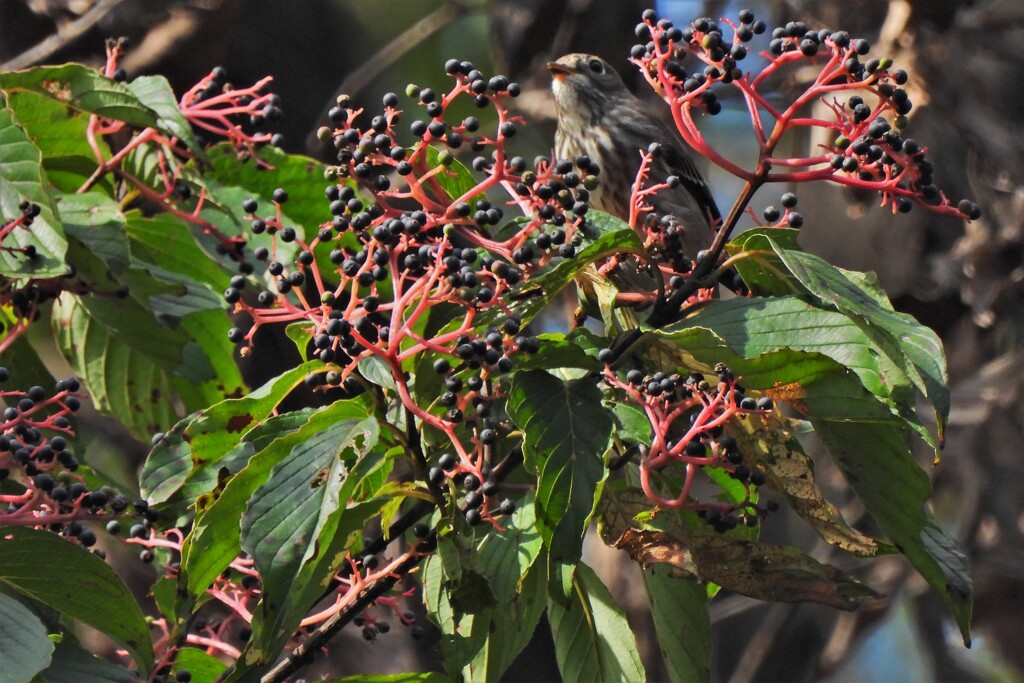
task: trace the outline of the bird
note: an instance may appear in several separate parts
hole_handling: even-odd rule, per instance
[[[546,64],[553,77],[552,85],[557,117],[555,152],[559,158],[573,160],[585,155],[600,168],[600,184],[590,197],[590,206],[628,221],[632,188],[641,164],[641,153],[657,142],[659,153],[653,157],[647,184],[666,182],[671,175],[679,179],[678,186],[667,188],[646,199],[659,219],[670,216],[674,225],[683,229],[682,245],[688,259],[692,259],[712,244],[715,226],[721,216],[708,185],[692,158],[693,152],[679,134],[651,111],[651,107],[629,91],[618,72],[604,59],[591,54],[572,53]]]

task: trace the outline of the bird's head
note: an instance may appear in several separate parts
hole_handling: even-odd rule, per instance
[[[616,70],[604,60],[594,55],[579,53],[572,53],[548,63],[547,67],[553,76],[552,88],[559,113],[572,112],[583,115],[585,119],[595,120],[624,98],[632,97]]]

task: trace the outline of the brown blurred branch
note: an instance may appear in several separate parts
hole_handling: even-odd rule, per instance
[[[406,29],[363,62],[361,66],[347,76],[335,92],[327,106],[329,108],[334,106],[334,101],[339,95],[357,93],[365,87],[412,49],[432,35],[465,14],[468,10],[460,2],[449,2],[438,8]],[[306,149],[315,149],[319,143],[313,132],[306,138]]]
[[[97,4],[79,18],[62,27],[58,27],[57,32],[28,50],[0,65],[0,70],[14,70],[23,69],[41,62],[89,30],[120,4],[122,0],[100,0]]]

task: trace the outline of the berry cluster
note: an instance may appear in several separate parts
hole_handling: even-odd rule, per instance
[[[495,501],[500,492],[500,484],[491,477],[481,483],[480,478],[466,467],[451,453],[444,453],[437,459],[437,464],[430,467],[427,473],[428,482],[437,487],[441,487],[446,478],[458,483],[465,492],[461,502],[455,499],[454,487],[446,493],[457,505],[467,524],[474,526],[480,523],[485,517],[492,519],[496,514],[511,515],[516,509],[515,502],[506,497],[496,504]],[[486,427],[479,432],[478,438],[485,447],[493,445],[498,438],[499,431],[491,427]],[[482,470],[487,473],[486,467]]]
[[[798,199],[795,193],[787,192],[782,194],[780,198],[781,210],[773,205],[766,207],[762,212],[762,216],[766,224],[776,227],[785,227],[800,228],[803,224],[803,216],[797,212],[792,210],[797,206]]]
[[[0,333],[7,332],[0,341],[0,353],[9,348],[25,331],[30,324],[39,318],[41,305],[57,296],[68,284],[65,277],[24,279],[4,278],[0,281],[0,306],[8,307],[15,320],[7,329],[4,321],[0,319]],[[9,254],[21,256],[31,263],[37,261],[40,256],[34,243],[18,246],[3,244],[4,240],[18,228],[29,230],[41,212],[41,207],[37,204],[22,200],[18,207],[20,214],[15,218],[8,220],[0,219],[0,250]]]
[[[556,161],[541,157],[531,165],[505,149],[522,121],[507,112],[505,100],[518,94],[519,86],[501,75],[487,78],[470,63],[449,59],[444,68],[455,82],[446,93],[410,85],[406,92],[426,113],[408,126],[415,142],[407,147],[400,144],[400,97],[392,92],[383,97],[383,111],[368,120],[343,95],[328,115],[333,126],[320,129],[319,136],[334,143],[337,163],[327,168],[325,221],[308,241],[286,223],[282,209],[289,196],[283,187],[273,193],[273,210],[262,212],[256,198],[243,202],[251,233],[270,236],[269,246],[254,249],[224,293],[224,299],[249,320],[231,329],[228,337],[248,355],[261,325],[303,322],[309,331],[308,355],[330,365],[327,372],[310,375],[310,385],[358,390],[360,362],[373,356],[387,363],[403,404],[420,420],[446,434],[455,450],[430,470],[428,481],[437,488],[446,476],[476,482],[467,498],[466,519],[472,523],[515,508],[511,501],[490,505],[485,487],[494,444],[508,428],[491,404],[503,395],[497,378],[513,369],[515,355],[539,351],[537,338],[520,333],[523,322],[513,311],[508,296],[527,281],[561,260],[572,258],[585,239],[588,202],[601,170],[587,158]],[[420,405],[411,395],[407,370],[411,360],[426,357],[444,387],[430,405]],[[478,107],[493,107],[498,117],[493,131],[485,133],[477,116],[446,118],[451,104],[462,96]],[[453,156],[463,146],[478,154],[469,165],[484,178],[478,179]],[[503,190],[508,200],[503,204],[487,199],[485,191]],[[514,207],[522,217],[502,225],[507,207]],[[424,322],[443,316],[431,335],[423,333]],[[257,283],[256,270],[266,274],[263,286]]]
[[[719,532],[724,532],[742,523],[752,526],[769,511],[755,504],[756,488],[766,483],[765,475],[745,459],[735,438],[724,432],[727,424],[736,418],[770,415],[774,407],[772,398],[747,396],[729,368],[722,364],[715,366],[717,381],[711,384],[702,373],[668,374],[659,371],[649,375],[638,369],[631,369],[622,376],[613,369],[614,352],[604,348],[597,357],[605,363],[604,382],[621,392],[627,401],[643,409],[653,429],[653,439],[640,463],[641,487],[651,501],[661,507],[694,510]],[[705,467],[720,468],[747,487],[747,498],[734,504],[709,503],[694,500],[691,496],[697,473]],[[671,466],[681,466],[684,471],[681,488],[674,497],[666,497],[662,483],[654,481],[653,474]]]
[[[35,245],[28,245],[24,247],[3,246],[1,242],[13,231],[19,227],[27,229],[33,224],[34,220],[41,212],[41,208],[38,204],[22,201],[18,207],[20,214],[15,218],[8,220],[0,219],[0,248],[10,253],[20,253],[28,259],[35,259],[38,255]]]
[[[973,220],[981,216],[978,207],[967,199],[953,205],[934,184],[933,168],[919,142],[900,133],[908,124],[907,115],[913,106],[904,87],[909,77],[905,70],[894,69],[891,58],[865,58],[871,48],[868,40],[854,39],[845,31],[815,30],[798,21],[773,30],[764,66],[748,72],[738,66],[748,55],[747,43],[757,34],[764,33],[768,27],[749,10],[739,12],[739,23],[702,18],[681,29],[648,9],[635,33],[649,42],[635,46],[630,54],[647,79],[671,106],[676,127],[692,147],[725,170],[757,187],[766,182],[805,182],[824,180],[875,191],[894,212],[908,212],[915,203],[931,210]],[[728,84],[737,89],[748,110],[761,151],[758,167],[750,172],[722,157],[706,144],[694,121],[694,112],[718,113],[722,107],[713,85]],[[814,62],[819,75],[785,109],[763,96],[759,89],[785,66]],[[795,127],[812,127],[827,130],[832,141],[822,153],[807,157],[779,158],[773,154],[785,132]],[[833,114],[832,120],[805,114],[809,106],[819,101]],[[688,71],[680,62],[686,55],[697,60],[703,67]]]
[[[106,486],[91,491],[78,471],[81,464],[70,448],[66,437],[74,436],[69,416],[81,407],[80,399],[75,395],[81,388],[77,378],[68,378],[57,382],[52,393],[39,386],[34,386],[25,391],[0,389],[0,398],[9,405],[3,411],[0,423],[0,481],[11,481],[21,488],[20,492],[0,494],[0,503],[7,504],[0,513],[0,525],[46,528],[91,549],[97,542],[96,532],[86,523],[109,521],[108,530],[120,530],[118,519],[129,506],[128,498]],[[9,380],[9,370],[0,366],[0,383]],[[103,550],[93,550],[98,555],[103,556]]]
[[[418,624],[415,612],[408,609],[402,610],[398,598],[389,596],[376,600],[376,607],[388,609],[401,625],[410,628],[410,636],[415,640],[421,640],[424,634],[424,628]],[[391,630],[391,622],[384,617],[376,615],[375,610],[366,610],[354,618],[352,623],[361,629],[362,636],[367,641],[374,641],[381,635],[388,634]],[[409,597],[411,593],[404,593],[402,597]]]

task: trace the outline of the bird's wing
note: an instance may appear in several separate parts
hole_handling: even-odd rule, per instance
[[[700,206],[701,210],[708,214],[714,220],[720,219],[721,215],[710,189],[702,174],[692,160],[691,153],[684,151],[686,143],[682,141],[676,131],[669,131],[666,125],[666,136],[662,139],[675,141],[674,144],[663,145],[663,159],[668,171],[667,175],[674,175],[679,178],[681,184],[694,198]]]

